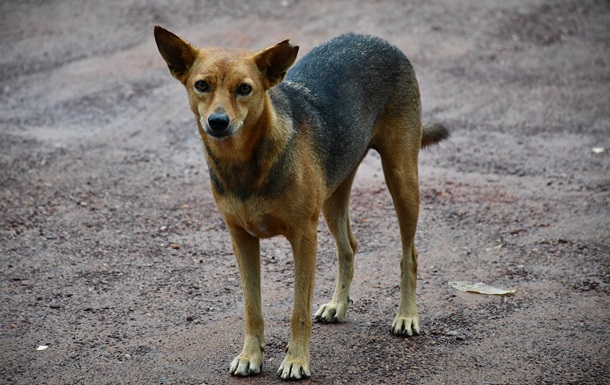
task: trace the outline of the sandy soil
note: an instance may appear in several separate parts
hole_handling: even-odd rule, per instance
[[[228,1],[38,1],[0,2],[0,297],[0,384],[280,384],[276,374],[288,338],[292,296],[292,257],[287,241],[277,238],[263,242],[263,292],[267,345],[263,374],[249,379],[231,378],[227,365],[241,348],[243,320],[239,277],[228,237],[211,196],[207,171],[183,87],[171,78],[153,43],[152,26],[158,23],[202,46],[217,45],[260,49],[290,36],[305,51],[342,32],[353,31],[379,35],[400,47],[412,61],[420,80],[425,120],[444,122],[452,131],[452,140],[422,153],[420,173],[422,202],[417,242],[420,253],[418,296],[423,335],[405,340],[388,333],[398,300],[399,239],[396,220],[375,153],[365,159],[353,188],[352,223],[360,245],[347,323],[313,326],[311,384],[604,384],[610,380],[610,4],[607,0],[423,1],[320,1],[268,0],[256,2]],[[334,245],[326,227],[321,223],[315,306],[324,303],[333,291],[336,271]],[[470,280],[518,290],[512,297],[497,297],[458,292],[446,285],[451,280]]]

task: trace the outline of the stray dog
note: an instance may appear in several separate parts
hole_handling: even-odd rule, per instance
[[[418,334],[420,330],[416,305],[417,254],[414,243],[418,214],[418,155],[420,148],[436,143],[448,137],[449,131],[440,125],[422,126],[419,88],[411,64],[399,49],[376,37],[354,34],[341,35],[314,49],[295,64],[298,48],[286,40],[256,53],[245,50],[215,48],[199,49],[162,27],[155,26],[154,34],[158,48],[172,75],[186,87],[190,106],[196,118],[207,161],[213,194],[230,234],[241,276],[245,314],[245,340],[243,349],[230,365],[230,374],[244,376],[260,373],[263,364],[264,326],[261,310],[260,239],[282,235],[290,241],[294,257],[294,303],[289,344],[277,374],[283,379],[299,379],[310,377],[309,343],[312,327],[311,310],[315,276],[318,220],[321,211],[337,244],[338,277],[333,298],[314,314],[317,321],[333,323],[343,321],[347,311],[357,242],[352,233],[348,213],[350,190],[359,164],[370,148],[380,153],[385,178],[397,213],[402,243],[400,304],[391,328],[394,334],[404,336]]]

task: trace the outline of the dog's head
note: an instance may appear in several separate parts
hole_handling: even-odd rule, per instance
[[[245,50],[214,48],[200,49],[161,27],[155,25],[154,34],[159,51],[169,68],[170,73],[186,87],[191,108],[198,120],[204,141],[219,141],[240,136],[250,136],[245,131],[256,125],[262,116],[267,98],[267,90],[281,82],[289,68],[295,61],[298,50],[298,46],[293,46],[286,40],[256,53]]]

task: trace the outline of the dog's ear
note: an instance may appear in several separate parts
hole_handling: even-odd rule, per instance
[[[292,64],[295,62],[299,47],[291,45],[289,40],[285,40],[275,45],[267,48],[255,55],[254,59],[259,69],[264,75],[268,82],[267,88],[270,88],[281,82]]]
[[[159,26],[154,26],[154,33],[155,39],[159,51],[169,68],[171,75],[180,81],[184,83],[187,75],[197,56],[198,50],[197,48],[171,32]]]

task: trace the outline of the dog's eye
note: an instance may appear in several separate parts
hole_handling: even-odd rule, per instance
[[[247,96],[248,95],[252,92],[252,88],[249,84],[245,83],[241,85],[240,86],[238,89],[238,94],[243,96]]]
[[[200,80],[196,82],[195,82],[194,86],[196,90],[203,93],[204,92],[208,92],[209,90],[209,85],[206,81]]]

